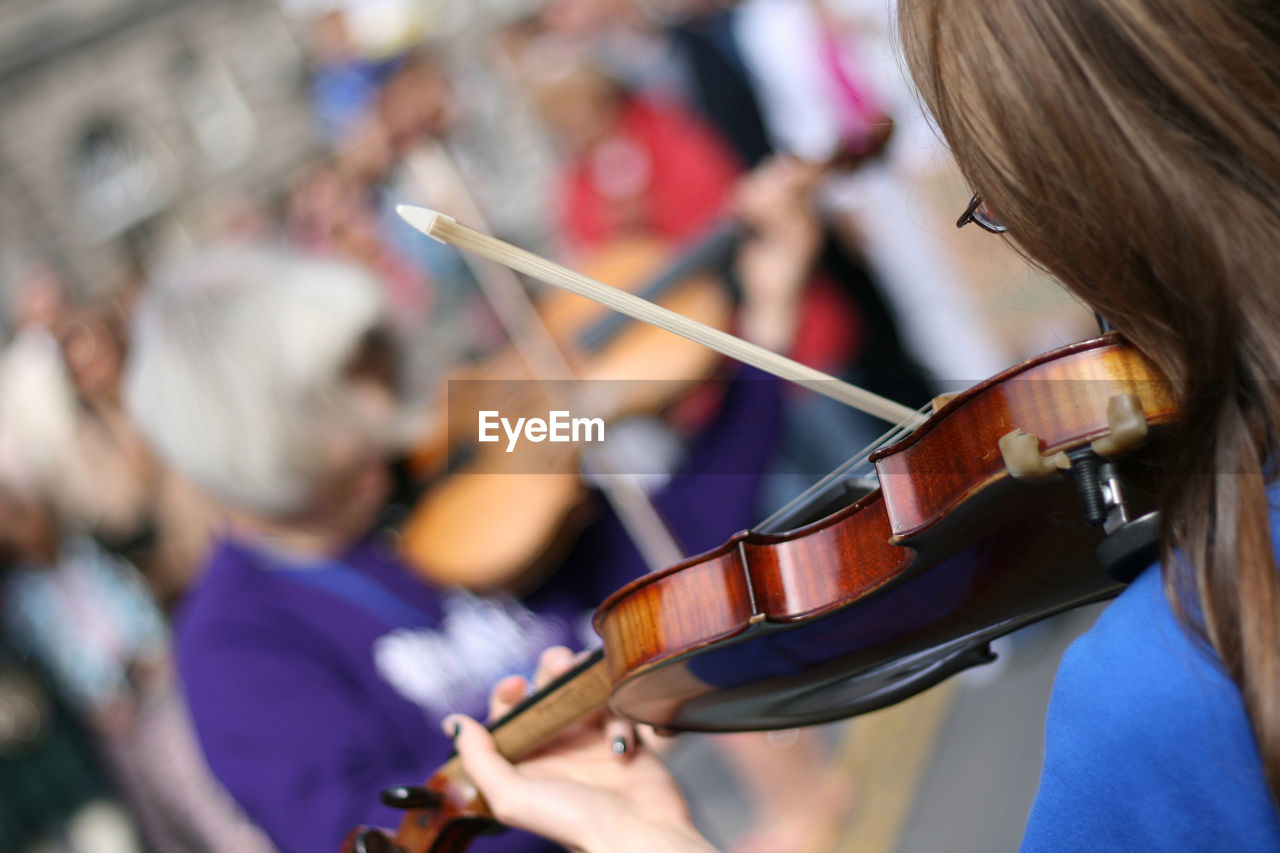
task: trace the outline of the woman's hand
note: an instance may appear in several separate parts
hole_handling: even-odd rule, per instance
[[[445,719],[446,731],[452,733],[457,725],[456,746],[466,771],[484,795],[495,817],[504,824],[538,834],[577,851],[623,853],[645,851],[655,853],[706,853],[715,849],[695,830],[680,791],[659,758],[636,739],[630,725],[601,715],[569,730],[537,754],[514,766],[498,753],[487,730],[477,722],[457,715]],[[510,677],[496,684],[491,699],[491,716],[500,716],[524,697],[528,686],[522,677]],[[571,668],[572,656],[568,649],[556,647],[544,651],[534,682],[539,687]]]
[[[734,208],[738,216],[751,227],[751,235],[738,254],[737,267],[743,290],[741,324],[744,337],[777,352],[785,352],[790,349],[798,321],[800,299],[821,243],[821,227],[810,205],[810,194],[822,168],[787,157],[775,157],[758,167],[741,181],[735,191]]]

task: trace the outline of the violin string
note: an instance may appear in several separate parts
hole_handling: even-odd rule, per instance
[[[776,529],[783,525],[787,519],[802,507],[808,504],[835,484],[852,478],[857,470],[866,465],[873,453],[904,438],[914,430],[914,424],[905,422],[893,426],[847,460],[770,515],[754,528],[757,532],[776,533],[783,531]],[[921,418],[925,417],[933,404],[927,403],[914,412]]]
[[[410,225],[430,237],[493,260],[532,277],[603,304],[614,310],[701,344],[733,359],[750,365],[895,425],[902,423],[917,425],[924,420],[916,410],[843,381],[817,370],[626,292],[609,286],[534,254],[460,224],[452,218],[428,209],[400,204],[396,210]]]
[[[522,361],[553,399],[561,395],[552,378],[576,380],[577,376],[564,352],[543,321],[523,285],[508,266],[488,259],[490,266],[478,265],[476,256],[464,253],[463,259]],[[621,473],[612,457],[597,453],[588,461],[592,478],[630,536],[650,571],[657,571],[684,560],[686,555],[652,502],[649,492],[634,478]],[[483,214],[443,144],[437,143],[429,148],[418,151],[408,161],[411,175],[420,186],[441,190],[440,183],[451,204],[471,220],[489,230]],[[593,403],[589,388],[575,382],[577,408],[590,415],[601,408]]]

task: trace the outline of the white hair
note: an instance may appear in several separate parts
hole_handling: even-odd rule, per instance
[[[304,509],[324,468],[339,409],[345,369],[363,336],[385,320],[385,308],[376,281],[354,266],[267,249],[225,248],[191,258],[158,277],[137,308],[125,378],[125,404],[159,456],[214,497],[235,508],[268,515],[285,515]]]

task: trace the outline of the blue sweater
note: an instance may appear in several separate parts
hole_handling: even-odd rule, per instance
[[[1259,758],[1240,695],[1214,653],[1187,633],[1175,617],[1164,594],[1161,571],[1154,565],[1138,577],[1104,612],[1094,627],[1071,646],[1059,669],[1048,713],[1043,774],[1022,845],[1022,851],[1280,851],[1280,818],[1268,795]],[[1279,542],[1280,513],[1273,512],[1273,537]]]

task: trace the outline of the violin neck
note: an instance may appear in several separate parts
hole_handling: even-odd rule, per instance
[[[607,664],[602,651],[597,649],[572,669],[526,699],[501,718],[489,725],[499,752],[513,762],[522,759],[543,746],[557,734],[590,715],[605,708],[609,699],[611,687]],[[440,772],[455,777],[462,773],[459,760],[454,756]]]
[[[547,743],[553,736],[591,714],[604,709],[609,701],[611,683],[603,652],[597,649],[572,669],[529,697],[490,726],[499,751],[510,760],[518,761]]]

